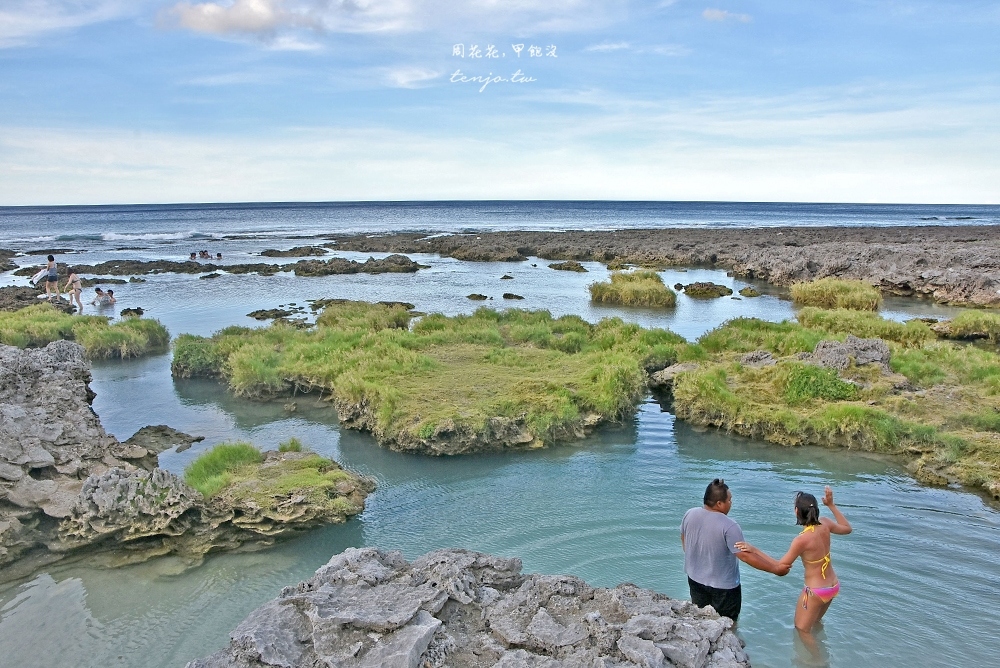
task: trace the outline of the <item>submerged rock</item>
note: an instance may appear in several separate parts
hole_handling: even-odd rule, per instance
[[[568,260],[568,261],[557,263],[553,263],[548,265],[551,269],[564,271],[583,272],[587,272],[588,270],[575,260]]]
[[[731,295],[733,291],[729,287],[711,282],[697,282],[683,286],[684,292],[688,296],[696,298],[716,298]]]
[[[518,667],[672,666],[726,668],[749,667],[749,659],[732,629],[732,621],[704,608],[626,583],[613,588],[594,588],[575,576],[522,575],[520,560],[456,549],[438,550],[408,563],[399,552],[351,548],[335,556],[309,580],[284,589],[278,598],[256,609],[232,632],[230,646],[210,656],[188,663],[187,668],[245,668],[271,666],[293,668],[319,666],[438,668]]]

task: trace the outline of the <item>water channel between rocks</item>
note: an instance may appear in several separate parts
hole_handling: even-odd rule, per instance
[[[175,666],[224,646],[230,630],[252,609],[277,595],[281,587],[306,578],[333,554],[353,545],[400,549],[409,559],[434,548],[455,546],[522,558],[526,572],[571,573],[603,587],[626,581],[687,599],[678,527],[684,510],[699,503],[707,480],[722,475],[735,491],[732,516],[741,523],[749,540],[771,553],[782,553],[796,532],[791,506],[794,491],[819,492],[829,483],[856,530],[848,537],[835,537],[832,554],[843,587],[819,635],[826,660],[817,662],[794,639],[791,612],[802,583],[800,564],[784,579],[743,568],[745,604],[739,628],[755,666],[991,665],[1000,651],[995,585],[1000,574],[1000,514],[972,493],[919,486],[894,462],[845,451],[777,447],[690,428],[650,400],[628,424],[603,430],[579,444],[536,451],[452,458],[430,458],[384,451],[367,435],[338,428],[333,410],[309,397],[298,399],[298,411],[237,399],[213,381],[171,381],[168,354],[134,361],[98,364],[94,370],[95,408],[108,431],[123,439],[143,425],[164,423],[207,439],[187,452],[161,454],[161,466],[177,472],[208,446],[241,437],[268,448],[293,435],[309,447],[377,480],[379,486],[362,516],[260,552],[211,556],[201,567],[178,573],[177,563],[168,558],[117,570],[101,570],[80,563],[51,567],[0,591],[0,663],[3,667],[122,666],[141,668]],[[577,313],[592,321],[611,314],[648,326],[665,326],[691,339],[734,315],[750,315],[777,321],[794,313],[776,289],[758,299],[698,301],[682,298],[668,317],[649,310],[594,309],[586,299],[586,284],[607,276],[601,265],[587,263],[589,275],[550,271],[541,261],[472,264],[433,257],[433,268],[411,275],[329,277],[305,281],[291,277],[225,276],[206,282],[191,276],[149,276],[147,283],[128,286],[129,305],[144,305],[174,333],[208,334],[230,324],[257,324],[243,317],[250,310],[321,297],[404,300],[423,311],[468,312],[475,307],[463,297],[472,291],[496,296],[488,305],[502,307],[501,291],[524,295],[517,307],[551,309],[554,314]],[[891,317],[946,316],[952,311],[925,302],[889,300],[882,312]],[[738,288],[747,284],[710,270],[663,271],[665,283],[712,280]]]

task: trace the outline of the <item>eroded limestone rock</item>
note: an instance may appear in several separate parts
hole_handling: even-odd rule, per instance
[[[188,664],[188,668],[232,668],[337,666],[356,668],[381,666],[405,668],[542,667],[649,667],[724,668],[749,667],[749,659],[731,629],[732,622],[711,610],[627,584],[611,589],[594,588],[574,576],[522,575],[520,560],[455,549],[434,551],[408,564],[399,552],[352,548],[333,557],[312,579],[284,589],[279,597],[254,611],[233,631],[228,648]]]
[[[26,350],[0,345],[0,581],[21,571],[8,567],[28,555],[45,564],[74,552],[108,549],[103,560],[115,566],[169,553],[180,555],[187,563],[196,563],[210,550],[235,548],[247,542],[272,544],[278,537],[325,523],[341,522],[363,509],[365,496],[374,488],[370,481],[345,472],[319,501],[304,490],[282,488],[262,501],[226,492],[207,500],[175,475],[157,467],[157,454],[169,448],[183,449],[200,440],[163,425],[145,427],[123,443],[106,432],[91,407],[90,369],[79,344],[58,340],[41,349]],[[311,453],[271,453],[260,464],[260,483],[280,478],[285,470],[295,472]],[[328,462],[323,467],[340,471],[336,463]]]

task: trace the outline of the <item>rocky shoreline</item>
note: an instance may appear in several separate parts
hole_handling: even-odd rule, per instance
[[[710,607],[704,608],[626,583],[613,588],[595,588],[575,576],[523,575],[520,560],[456,549],[437,550],[408,563],[399,552],[351,548],[335,556],[310,579],[284,589],[278,597],[255,610],[232,632],[230,646],[210,656],[188,663],[187,668],[238,668],[337,666],[356,668],[487,668],[666,668],[748,668],[750,661],[728,618],[721,617]]]
[[[865,280],[888,294],[929,297],[939,302],[960,305],[1000,307],[1000,244],[995,226],[914,226],[906,227],[800,227],[741,229],[665,229],[602,231],[535,232],[527,231],[462,234],[428,237],[422,234],[390,234],[382,236],[326,236],[337,250],[403,253],[433,253],[468,261],[519,261],[531,256],[552,260],[583,260],[634,264],[653,267],[678,266],[711,266],[727,270],[742,278],[763,280],[779,286],[830,276]]]
[[[322,524],[340,522],[363,509],[365,496],[374,488],[369,481],[346,473],[335,493],[346,501],[335,510],[315,506],[293,491],[267,505],[242,503],[223,494],[207,499],[173,473],[157,468],[157,453],[175,447],[182,449],[200,440],[164,426],[145,427],[123,443],[106,432],[91,407],[90,368],[79,344],[58,340],[39,350],[0,346],[0,571],[0,581],[18,578],[38,566],[72,556],[98,553],[109,566],[131,563],[166,554],[176,554],[192,565],[210,551],[273,543],[277,538]],[[296,467],[298,460],[316,455],[297,452],[267,452],[260,468]]]

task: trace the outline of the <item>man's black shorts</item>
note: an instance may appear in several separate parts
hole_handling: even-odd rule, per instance
[[[691,598],[692,602],[701,607],[711,605],[718,614],[731,618],[735,623],[740,615],[742,599],[741,586],[731,589],[722,589],[711,587],[695,582],[689,576],[688,580]]]

